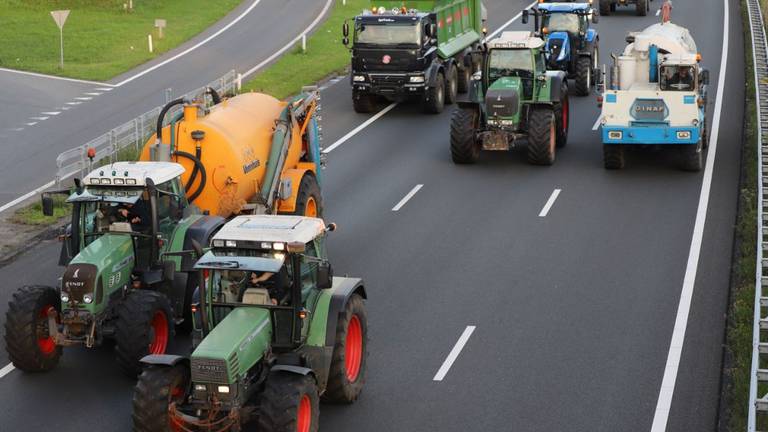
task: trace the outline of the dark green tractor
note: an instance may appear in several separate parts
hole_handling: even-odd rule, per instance
[[[484,68],[473,76],[469,101],[459,103],[451,118],[450,145],[453,162],[459,164],[476,163],[482,150],[497,151],[506,151],[516,146],[519,140],[527,140],[527,158],[530,163],[538,165],[551,165],[555,162],[556,149],[566,146],[569,124],[569,108],[568,87],[565,73],[561,71],[546,71],[544,42],[529,32],[503,32],[500,37],[484,45],[482,55]]]
[[[333,223],[327,227],[320,218],[260,215],[237,217],[224,226],[213,238],[212,247],[196,264],[202,283],[196,304],[193,350],[190,356],[150,355],[141,360],[147,364],[136,385],[133,401],[134,432],[176,431],[239,431],[246,423],[257,424],[259,430],[278,432],[318,431],[319,400],[349,404],[360,396],[366,376],[367,356],[367,316],[365,306],[366,292],[360,279],[333,277],[325,251],[326,232],[335,229]]]

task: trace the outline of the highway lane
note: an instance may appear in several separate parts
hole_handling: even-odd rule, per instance
[[[4,187],[0,195],[0,203],[4,204],[52,180],[55,175],[55,158],[61,152],[82,144],[165,102],[165,89],[171,88],[175,97],[206,84],[233,69],[244,72],[272,56],[312,24],[325,8],[327,1],[307,0],[261,0],[253,7],[255,0],[245,2],[217,24],[169,53],[110,81],[114,85],[124,84],[109,91],[95,90],[104,87],[96,84],[81,89],[81,84],[45,78],[35,78],[40,95],[36,96],[29,86],[17,84],[31,78],[0,70],[0,84],[4,84],[4,90],[0,94],[0,101],[8,101],[4,108],[0,108],[0,135],[0,170]],[[212,36],[242,14],[242,19],[217,36],[185,55],[156,69],[151,69],[168,59],[189,49]],[[32,126],[26,126],[26,119],[43,111],[62,111],[62,107],[72,108]],[[152,70],[129,82],[125,81],[148,70]],[[84,93],[103,93],[98,96],[89,96]],[[92,98],[88,100],[78,100],[74,97]],[[82,92],[72,97],[71,92]],[[35,96],[29,103],[23,102]],[[24,127],[20,132],[12,130]]]
[[[422,116],[414,106],[399,106],[330,153],[324,193],[327,219],[340,223],[330,245],[336,272],[364,276],[370,288],[371,351],[369,380],[361,400],[351,407],[322,406],[323,430],[488,430],[493,429],[602,431],[650,429],[685,268],[702,175],[678,172],[668,157],[657,163],[655,154],[634,154],[626,171],[603,171],[598,135],[590,129],[598,113],[593,97],[574,98],[571,140],[552,168],[525,165],[523,153],[486,154],[477,166],[457,167],[450,163],[447,140],[449,111],[439,116]],[[713,429],[735,203],[743,96],[738,19],[732,18],[732,59],[708,223],[683,360],[668,431]],[[127,429],[131,383],[120,377],[109,356],[68,350],[61,368],[43,376],[13,372],[0,381],[0,402],[12,408],[0,414],[1,424],[45,426],[51,424],[32,415],[42,401],[58,420],[70,413],[62,430],[99,426],[105,430]],[[341,82],[323,93],[326,143],[331,143],[368,118],[351,113],[349,86]],[[722,24],[717,0],[711,0],[712,17],[693,21],[693,6],[675,4],[677,21],[691,28],[716,83],[720,47],[716,35],[702,31]],[[53,281],[59,272],[48,263],[55,258],[55,245],[45,244],[0,271],[6,280]],[[641,28],[654,20],[621,15],[600,20],[603,54],[620,49],[626,27]],[[434,375],[468,324],[477,328],[442,382],[433,382]],[[498,2],[489,2],[493,27],[520,10]],[[102,418],[70,418],[73,409],[90,406]],[[391,210],[417,183],[425,185],[397,213]],[[537,216],[555,188],[563,189],[545,218]],[[56,390],[63,383],[79,389],[64,401]],[[4,312],[9,290],[0,291],[0,312]],[[94,381],[86,381],[85,371],[92,371]],[[111,390],[105,396],[97,383]]]

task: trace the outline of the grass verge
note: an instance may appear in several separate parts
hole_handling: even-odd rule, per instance
[[[66,197],[59,195],[53,196],[54,204],[54,216],[44,216],[42,210],[42,202],[38,201],[28,206],[18,209],[10,218],[11,222],[19,224],[39,226],[48,226],[54,224],[64,217],[70,214],[71,210],[71,206],[65,203]]]
[[[270,67],[257,74],[253,79],[243,85],[243,91],[255,91],[269,94],[279,99],[283,99],[300,92],[302,86],[314,84],[335,73],[342,73],[350,61],[350,54],[348,50],[342,43],[341,27],[345,19],[351,18],[360,13],[371,2],[367,0],[348,0],[344,6],[340,0],[336,0],[334,7],[326,21],[307,39],[307,53],[302,52],[300,45],[284,55]]]
[[[0,67],[4,67],[91,80],[107,80],[149,60],[177,46],[208,27],[223,17],[241,2],[240,0],[133,0],[134,10],[128,13],[123,7],[129,0],[0,0],[0,41]],[[64,69],[59,68],[59,30],[49,12],[63,9],[71,10],[64,27]],[[158,31],[154,27],[155,19],[165,19],[167,23],[163,39],[158,39]],[[154,52],[149,54],[147,37],[153,34]]]

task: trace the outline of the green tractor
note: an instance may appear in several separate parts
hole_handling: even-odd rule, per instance
[[[361,279],[333,277],[325,248],[326,233],[335,229],[334,223],[326,227],[321,219],[299,216],[238,216],[229,222],[212,238],[212,247],[196,264],[202,283],[193,305],[195,325],[192,356],[150,355],[141,360],[146,366],[138,380],[133,397],[133,430],[138,432],[185,431],[240,431],[246,423],[257,424],[259,430],[277,432],[318,431],[319,400],[338,403],[351,403],[360,396],[366,376],[367,356],[367,316],[365,306],[366,293]]]
[[[58,288],[43,286],[26,286],[17,291],[9,303],[5,326],[5,342],[10,359],[16,368],[29,372],[47,371],[55,367],[66,345],[91,347],[114,343],[119,366],[131,377],[141,372],[140,359],[150,353],[164,354],[177,324],[191,326],[190,308],[198,274],[194,269],[196,258],[191,248],[195,242],[205,244],[225,222],[222,217],[205,215],[188,203],[181,180],[184,169],[181,165],[169,162],[118,162],[93,171],[82,180],[76,180],[74,191],[54,192],[68,195],[67,202],[72,205],[72,220],[63,241],[59,264],[66,267]],[[43,194],[43,212],[52,214],[52,196]]]
[[[483,69],[473,75],[469,101],[459,102],[451,117],[450,146],[453,163],[469,164],[477,162],[482,150],[500,151],[509,150],[521,139],[527,139],[527,158],[530,163],[538,165],[551,165],[555,162],[556,149],[566,146],[569,126],[569,101],[566,74],[562,71],[547,71],[543,40],[525,31],[510,31],[485,44],[482,49]]]

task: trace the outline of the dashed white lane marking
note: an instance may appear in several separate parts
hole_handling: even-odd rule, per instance
[[[449,371],[455,361],[458,357],[474,331],[476,327],[474,326],[467,326],[462,334],[445,360],[442,365],[433,378],[433,381],[442,381]]]
[[[351,138],[374,122],[393,109],[398,103],[392,103],[351,131],[338,140],[328,147],[323,150],[323,153],[329,153]]]
[[[60,108],[61,110],[65,111],[70,109],[74,107],[68,106],[64,106]]]
[[[78,105],[83,103],[79,101],[75,101],[77,102],[68,102],[65,104],[70,105]]]
[[[554,190],[540,212],[538,216],[541,217],[546,217],[561,191],[561,189],[554,189]]]
[[[8,129],[15,132],[23,131],[25,129],[22,127],[19,127],[15,128]]]
[[[102,94],[101,92],[87,92],[83,94],[93,96],[98,96]]]
[[[592,128],[593,131],[598,129],[600,125],[602,118],[602,116],[599,116],[596,120]]]
[[[45,116],[42,117],[30,117],[31,120],[44,121],[51,117]]]
[[[41,112],[41,114],[50,116],[54,116],[59,114],[62,112],[60,111],[52,111],[48,112]]]
[[[106,92],[114,90],[112,89],[114,88],[104,87],[98,87],[100,88],[95,88],[95,90],[102,91]]]
[[[39,122],[27,122],[29,123],[24,123],[28,126],[33,126],[37,124]]]
[[[83,101],[88,101],[93,99],[93,97],[76,97],[73,99]]]
[[[723,29],[723,39],[715,105],[705,167],[688,259],[676,316],[658,399],[652,423],[651,432],[665,432],[667,425],[674,393],[687,327],[703,239],[717,147],[727,68],[729,45],[729,0],[724,0]]]
[[[402,199],[392,208],[392,211],[395,212],[399,211],[423,186],[423,184],[418,184]]]
[[[12,363],[10,363],[1,369],[0,370],[0,378],[2,378],[14,370],[15,370],[15,368]]]

